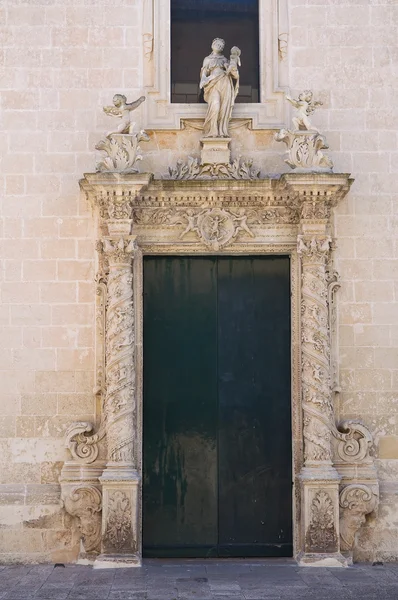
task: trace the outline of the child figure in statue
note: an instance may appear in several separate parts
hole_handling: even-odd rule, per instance
[[[137,100],[131,103],[127,103],[127,99],[125,95],[119,94],[114,94],[113,101],[114,106],[107,106],[103,108],[104,112],[110,116],[115,116],[122,119],[122,121],[117,128],[110,131],[106,134],[106,138],[115,133],[124,134],[132,134],[133,132],[135,123],[131,119],[131,112],[140,106],[145,101],[145,97],[143,95]]]
[[[240,54],[241,56],[241,50],[237,46],[233,46],[230,51],[230,59],[229,66],[226,73],[231,73],[233,72],[236,77],[235,90],[235,98],[237,97],[239,90],[239,73],[238,69],[241,65]]]
[[[294,99],[287,95],[286,98],[297,110],[296,116],[292,118],[293,125],[295,130],[303,130],[319,132],[317,128],[311,124],[309,117],[314,112],[317,107],[322,105],[322,102],[316,101],[313,102],[313,93],[306,89],[304,92],[300,93],[298,99]]]

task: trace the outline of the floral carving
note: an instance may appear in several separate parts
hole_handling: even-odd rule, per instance
[[[240,157],[229,163],[220,163],[202,164],[196,159],[189,157],[187,162],[177,161],[175,168],[169,167],[169,178],[177,180],[192,179],[257,179],[260,177],[260,170],[254,167],[252,160],[243,161]]]
[[[333,503],[328,493],[323,490],[319,490],[316,494],[311,503],[311,521],[306,534],[306,551],[313,553],[321,553],[337,551],[337,547],[338,543],[334,521],[334,510]]]
[[[102,499],[101,492],[93,485],[84,484],[74,488],[70,491],[64,488],[62,498],[65,510],[71,515],[79,519],[79,528],[82,536],[84,548],[87,553],[96,553],[100,552],[101,533],[101,517]]]
[[[299,169],[313,171],[323,171],[330,172],[333,167],[333,163],[329,157],[322,152],[323,149],[328,149],[329,147],[324,136],[316,132],[304,131],[293,131],[282,129],[275,136],[275,140],[283,142],[287,145],[287,150],[284,161],[293,169]]]
[[[141,150],[138,144],[142,141],[149,141],[149,135],[142,129],[139,133],[131,134],[112,134],[99,142],[95,147],[98,150],[103,151],[106,155],[96,166],[96,171],[102,172],[135,173],[139,171],[137,167],[138,161],[142,160]]]
[[[115,240],[103,238],[103,248],[109,260],[109,269],[107,290],[108,300],[106,315],[106,394],[104,404],[104,409],[106,424],[108,455],[108,460],[117,462],[122,461],[132,463],[134,459],[133,441],[135,406],[135,388],[133,364],[134,320],[132,278],[132,262],[133,254],[136,248],[135,238],[122,238]]]
[[[378,496],[366,485],[354,483],[344,487],[340,494],[339,502],[340,504],[340,544],[341,550],[346,552],[352,550],[355,540],[356,533],[366,520],[366,515],[372,512],[376,509],[378,501]]]
[[[302,371],[302,385],[304,420],[304,436],[305,444],[304,451],[306,463],[314,461],[324,461],[331,462],[331,430],[333,419],[333,411],[331,403],[330,384],[330,351],[328,319],[326,261],[330,250],[330,238],[308,238],[298,235],[298,252],[302,259],[302,301],[301,305]]]
[[[340,392],[339,371],[338,348],[338,333],[337,314],[336,293],[341,287],[339,275],[337,272],[332,270],[332,271],[328,273],[328,301],[330,345],[330,368],[331,388],[332,392]]]
[[[190,232],[195,232],[203,243],[214,250],[217,251],[224,247],[233,241],[240,231],[244,231],[253,238],[254,236],[246,222],[247,218],[246,215],[240,215],[221,209],[217,208],[215,209],[207,209],[198,213],[188,210],[183,215],[183,220],[176,220],[176,224],[181,223],[186,224],[186,228],[181,234],[181,238]]]
[[[132,518],[131,501],[125,492],[118,490],[109,493],[108,504],[108,516],[106,529],[104,537],[106,545],[111,546],[117,550],[121,550],[125,547],[127,543],[132,541]]]

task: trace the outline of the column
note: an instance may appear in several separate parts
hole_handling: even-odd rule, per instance
[[[126,235],[122,237],[103,237],[102,242],[102,250],[107,260],[109,268],[108,279],[108,303],[106,313],[106,393],[104,403],[104,417],[107,445],[107,461],[105,469],[100,479],[103,493],[102,532],[101,554],[95,563],[95,567],[139,566],[140,562],[137,537],[138,527],[138,494],[140,478],[137,470],[136,457],[136,427],[137,411],[135,391],[134,337],[133,274],[133,260],[136,247],[135,236]]]
[[[345,566],[346,562],[340,553],[339,536],[339,476],[332,464],[332,430],[334,422],[330,376],[330,350],[327,265],[331,248],[331,239],[328,234],[328,208],[324,200],[303,200],[301,216],[301,232],[298,238],[298,253],[301,259],[301,339],[304,464],[300,476],[301,485],[302,527],[302,546],[303,550],[298,558],[301,564],[317,564],[321,566]]]

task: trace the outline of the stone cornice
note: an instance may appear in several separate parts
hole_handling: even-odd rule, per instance
[[[154,180],[152,174],[123,175],[114,173],[88,173],[80,182],[81,188],[92,203],[105,209],[116,198],[118,203],[124,203],[128,210],[151,208],[190,207],[205,208],[246,207],[259,208],[279,206],[297,210],[297,223],[303,219],[327,219],[329,215],[308,214],[308,203],[314,206],[323,204],[329,208],[335,206],[347,193],[353,180],[346,174],[321,174],[317,173],[303,174],[284,174],[279,177],[253,180]],[[116,217],[106,212],[101,214],[102,219],[107,220]],[[307,204],[307,216],[301,213],[301,208]]]

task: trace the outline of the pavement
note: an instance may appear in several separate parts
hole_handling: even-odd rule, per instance
[[[0,600],[43,599],[56,600],[261,600],[268,599],[299,600],[303,599],[332,600],[360,599],[365,600],[398,600],[398,562],[376,566],[366,565],[355,565],[349,568],[322,568],[300,567],[291,559],[245,560],[192,560],[145,560],[142,567],[126,569],[94,569],[89,566],[70,565],[0,566]]]

